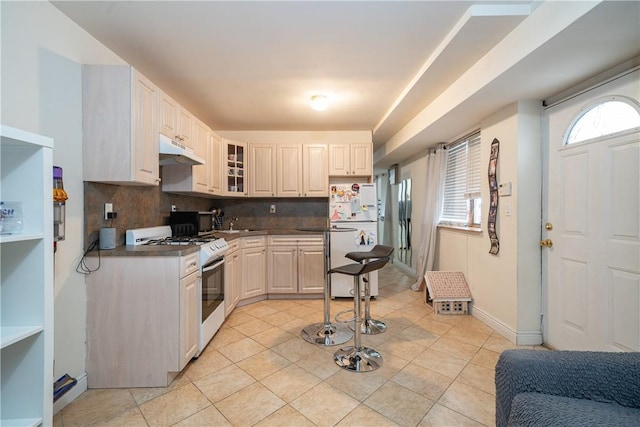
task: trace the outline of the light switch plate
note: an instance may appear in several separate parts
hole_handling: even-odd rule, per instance
[[[511,196],[511,182],[507,182],[505,183],[499,183],[498,186],[498,195],[501,196]]]

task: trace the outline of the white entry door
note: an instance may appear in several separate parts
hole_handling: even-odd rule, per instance
[[[623,95],[639,99],[638,71],[625,77],[549,109],[545,112],[546,142],[543,146],[545,162],[542,237],[551,247],[542,247],[544,309],[544,342],[555,349],[618,351],[640,351],[640,131],[622,133],[616,136],[567,145],[563,144],[564,136],[573,120],[584,106],[609,95]]]

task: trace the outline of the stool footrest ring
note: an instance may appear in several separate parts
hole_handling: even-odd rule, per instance
[[[345,324],[349,323],[353,323],[355,320],[355,311],[352,309],[347,309],[336,314],[334,318],[336,322],[345,323]],[[348,313],[353,313],[354,317],[353,317],[346,319],[341,319],[341,317]]]

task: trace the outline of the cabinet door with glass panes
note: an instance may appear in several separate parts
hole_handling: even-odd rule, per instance
[[[225,190],[225,195],[236,196],[247,196],[248,192],[246,177],[246,164],[247,144],[225,139],[225,153],[226,157],[225,161],[226,167],[223,173],[226,181]]]

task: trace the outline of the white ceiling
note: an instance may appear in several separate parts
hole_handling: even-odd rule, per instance
[[[112,1],[108,2],[54,1],[54,5],[115,53],[136,68],[215,130],[371,130],[378,150],[525,19],[532,9],[530,2],[444,1],[281,1],[173,1]],[[481,94],[485,102],[470,98],[440,122],[409,137],[384,163],[396,162],[431,144],[452,138],[498,108],[519,99],[542,99],[640,54],[640,9],[638,1],[626,2],[605,2],[485,87]],[[309,98],[316,93],[327,93],[332,103],[325,112],[315,112],[308,107]]]

